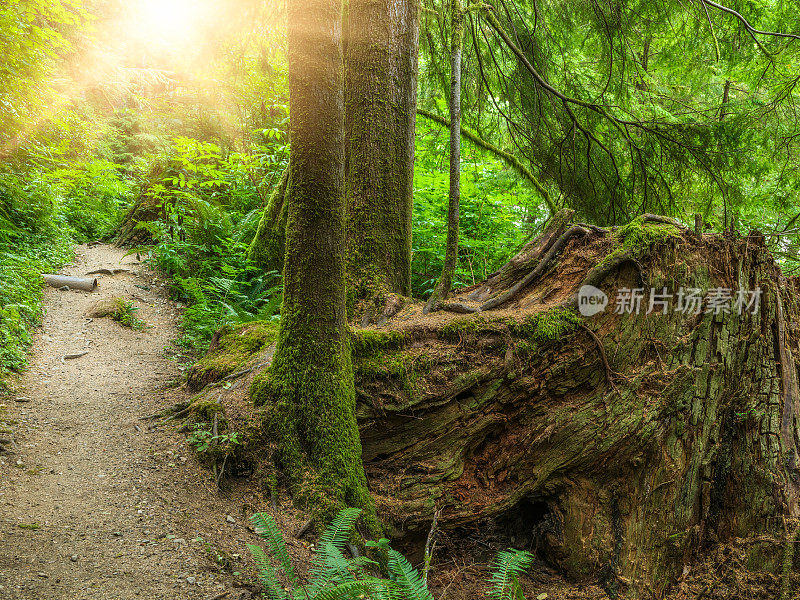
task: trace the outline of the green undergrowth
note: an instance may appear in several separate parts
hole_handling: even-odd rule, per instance
[[[135,307],[132,301],[121,298],[115,298],[115,309],[111,314],[112,319],[126,327],[137,330],[144,330],[147,324],[136,316],[137,307]]]
[[[41,274],[56,271],[73,258],[73,244],[97,239],[110,233],[118,219],[126,195],[127,183],[111,164],[100,160],[69,160],[51,151],[46,157],[31,154],[26,162],[5,164],[0,170],[0,382],[25,366],[27,348],[31,340],[31,331],[40,319],[43,284]]]

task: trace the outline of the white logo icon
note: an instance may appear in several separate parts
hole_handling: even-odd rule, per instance
[[[588,317],[592,316],[598,313],[603,312],[608,304],[608,296],[602,290],[590,285],[583,285],[578,292],[578,308],[581,315]]]

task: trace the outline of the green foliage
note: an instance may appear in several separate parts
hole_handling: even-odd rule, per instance
[[[70,232],[58,207],[58,199],[42,179],[36,176],[25,177],[18,173],[6,170],[0,172],[0,387],[5,376],[24,367],[26,363],[26,350],[31,338],[31,329],[39,322],[43,280],[40,274],[56,270],[72,257]]]
[[[532,563],[534,557],[530,552],[513,549],[499,552],[495,561],[490,579],[492,586],[488,595],[493,600],[524,600],[524,596],[518,579]]]
[[[220,454],[227,454],[236,446],[240,444],[239,433],[234,431],[214,434],[207,423],[196,423],[186,441],[193,446],[197,453]]]
[[[263,513],[254,514],[251,519],[257,533],[267,541],[269,554],[257,545],[248,545],[259,571],[259,578],[264,586],[267,598],[274,600],[434,600],[421,575],[402,554],[391,548],[387,539],[366,542],[366,546],[386,559],[380,563],[365,557],[347,558],[344,553],[345,546],[353,534],[353,528],[361,513],[359,509],[348,508],[340,511],[321,536],[316,546],[309,571],[307,584],[301,582],[292,563],[282,535],[273,518]],[[525,600],[518,579],[534,560],[530,552],[511,549],[498,554],[489,580],[492,586],[489,596],[494,600]]]
[[[159,269],[172,276],[174,295],[189,304],[183,318],[184,345],[202,348],[220,326],[276,318],[282,301],[280,278],[277,272],[262,273],[247,260],[248,247],[258,224],[262,199],[261,191],[254,183],[256,176],[280,176],[282,164],[267,161],[259,154],[226,153],[216,144],[185,138],[177,138],[167,156],[159,159],[167,165],[158,180],[146,182],[140,193],[147,193],[163,206],[163,217],[157,221],[140,223],[138,227],[146,229],[156,241],[154,247],[135,251],[149,251],[151,260]]]
[[[139,309],[133,305],[133,301],[120,298],[115,298],[115,309],[111,314],[112,319],[118,322],[122,325],[137,330],[143,330],[146,326],[145,322],[135,316],[135,311]]]
[[[472,284],[483,279],[502,265],[533,233],[547,215],[539,204],[539,195],[502,162],[469,146],[465,146],[462,167],[462,190],[459,249],[458,263],[453,284],[454,288]],[[447,142],[446,132],[438,127],[423,129],[425,123],[420,120],[417,141],[414,182],[412,284],[413,296],[423,298],[431,293],[443,266],[447,225],[449,178],[447,160],[442,160]]]

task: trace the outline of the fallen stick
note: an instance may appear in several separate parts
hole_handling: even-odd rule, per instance
[[[116,268],[110,269],[106,268],[102,268],[97,270],[91,271],[86,273],[86,275],[97,275],[95,274],[113,275],[111,276],[121,273],[125,273],[129,272],[129,269],[123,268]]]
[[[98,280],[95,278],[83,278],[68,276],[44,274],[42,276],[47,284],[56,288],[61,288],[65,286],[71,289],[75,289],[92,292],[98,287]]]
[[[75,353],[69,354],[67,354],[61,357],[60,361],[61,359],[62,364],[64,364],[65,360],[71,360],[79,358],[89,353],[88,351],[84,351],[82,352]]]

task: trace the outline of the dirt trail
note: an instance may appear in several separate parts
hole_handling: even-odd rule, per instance
[[[75,276],[99,269],[126,268],[129,272],[102,276],[98,290],[92,293],[46,289],[44,324],[33,345],[30,367],[6,405],[16,420],[16,453],[0,457],[0,597],[18,600],[161,599],[206,599],[228,590],[227,599],[250,597],[248,592],[235,584],[238,555],[255,536],[245,527],[244,507],[259,501],[230,492],[221,497],[180,436],[164,428],[151,431],[139,417],[155,412],[166,404],[164,386],[178,375],[178,366],[168,350],[175,335],[177,311],[152,273],[121,250],[106,246],[80,247],[74,263],[62,272]],[[95,300],[116,296],[133,299],[148,327],[145,331],[130,330],[107,318],[88,320],[84,313]],[[79,359],[61,361],[65,354],[89,351]],[[215,551],[219,545],[232,549],[233,555]],[[224,561],[224,570],[208,558]]]

